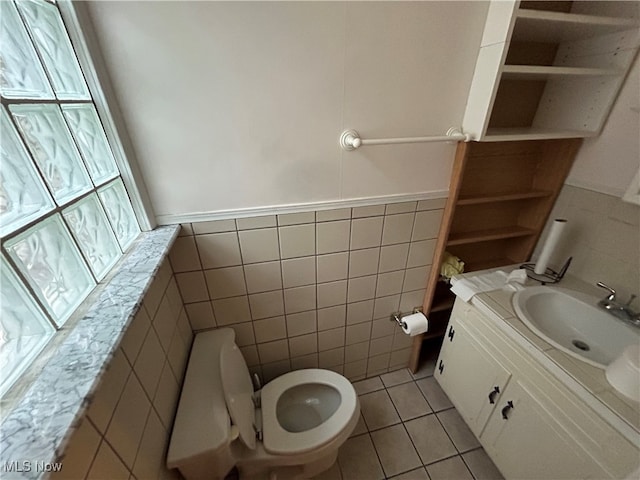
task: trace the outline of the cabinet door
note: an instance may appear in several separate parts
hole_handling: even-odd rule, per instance
[[[481,436],[481,443],[505,478],[547,479],[551,478],[574,479],[591,479],[610,478],[611,474],[603,469],[580,445],[579,439],[571,435],[571,427],[565,419],[550,415],[548,406],[549,400],[535,389],[518,379],[514,379],[505,390],[503,395]]]
[[[489,416],[500,399],[511,374],[473,338],[470,331],[452,317],[447,330],[436,368],[435,375],[436,379],[475,435],[479,436]]]

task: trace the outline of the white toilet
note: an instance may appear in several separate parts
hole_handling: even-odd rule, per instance
[[[339,448],[353,431],[359,418],[360,408],[357,394],[349,381],[335,372],[321,369],[307,369],[290,372],[273,380],[255,393],[247,366],[235,342],[235,332],[229,327],[200,333],[195,336],[167,455],[167,467],[178,469],[185,479],[222,479],[236,465],[241,479],[287,479],[310,478],[329,468],[335,462]]]

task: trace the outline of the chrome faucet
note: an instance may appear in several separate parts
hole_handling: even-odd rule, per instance
[[[616,300],[616,291],[612,288],[601,282],[599,282],[595,285],[609,291],[609,295],[597,303],[598,307],[602,308],[612,315],[621,320],[637,327],[640,327],[640,312],[635,312],[630,305],[637,296],[632,294],[626,305]]]

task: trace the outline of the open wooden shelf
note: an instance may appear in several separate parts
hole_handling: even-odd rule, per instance
[[[466,264],[466,270],[470,272],[496,268],[498,267],[520,263],[511,259],[507,257],[500,257],[498,258],[485,260]]]
[[[423,341],[432,339],[437,338],[443,337],[446,331],[447,322],[442,323],[445,326],[440,327],[436,330],[430,331],[424,335],[422,339]]]
[[[603,126],[639,48],[640,42],[638,32],[640,21],[635,3],[618,1],[529,1],[504,0],[490,4],[483,39],[475,70],[462,126],[475,140],[488,141],[570,138],[582,138],[597,135]]]
[[[465,271],[472,271],[528,261],[568,172],[581,142],[578,138],[553,140],[519,141],[459,144],[455,167],[458,177],[455,181],[454,199],[450,197],[449,215],[446,221],[446,237],[441,239],[441,248],[461,258],[465,263]]]
[[[556,77],[586,77],[613,76],[624,75],[625,71],[617,69],[556,66],[524,65],[505,65],[502,69],[502,78],[511,79],[524,79],[531,80],[540,78],[544,79]]]
[[[455,299],[455,294],[451,292],[449,283],[448,283],[439,280],[435,288],[432,305],[430,310],[430,314],[450,310],[453,306]]]
[[[487,203],[504,202],[548,197],[552,196],[554,192],[549,190],[538,190],[519,193],[501,194],[499,195],[489,194],[467,197],[460,195],[457,205],[459,206],[466,205],[471,205]]]
[[[534,229],[517,226],[510,226],[501,228],[481,230],[461,233],[451,233],[448,240],[447,245],[452,246],[495,240],[520,237],[534,235],[537,233]]]
[[[454,163],[448,197],[437,242],[423,307],[429,319],[429,332],[423,339],[443,336],[455,298],[447,283],[440,281],[440,268],[445,250],[465,262],[464,272],[470,272],[528,262],[581,143],[581,138],[549,140],[459,143]],[[415,369],[423,340],[417,338],[414,342],[409,368]]]
[[[433,305],[431,309],[431,313],[432,313],[449,310],[452,308],[455,301],[455,297],[451,297],[443,301],[441,301]]]
[[[512,140],[535,140],[550,139],[573,138],[584,138],[596,136],[598,132],[580,130],[554,129],[535,127],[530,127],[498,128],[492,127],[487,129],[486,135],[482,140],[490,142],[500,142]]]
[[[582,38],[609,34],[634,28],[638,26],[638,22],[633,19],[596,15],[590,15],[520,8],[516,14],[517,22],[512,36],[513,40],[522,41],[553,42],[557,43],[578,40]]]

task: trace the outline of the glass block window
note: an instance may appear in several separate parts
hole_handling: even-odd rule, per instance
[[[0,376],[0,395],[5,393],[56,331],[70,319],[78,307],[123,255],[141,232],[111,147],[57,5],[47,0],[0,0],[0,148],[2,167],[0,174],[1,304],[0,329],[0,371],[12,373]]]
[[[0,173],[0,236],[3,236],[42,216],[54,208],[54,203],[42,179],[39,175],[35,166],[31,161],[24,145],[13,127],[6,111],[3,108],[0,112],[0,159],[2,166]]]
[[[86,259],[92,271],[98,280],[101,280],[120,257],[120,249],[112,229],[110,227],[102,206],[98,198],[94,193],[75,203],[63,211],[63,215],[75,239]],[[133,240],[137,235],[132,225],[131,230]]]
[[[112,227],[122,248],[125,249],[134,241],[140,231],[132,208],[124,187],[123,182],[119,179],[98,190],[98,194],[104,206]]]
[[[56,202],[60,206],[85,193],[89,192],[93,187],[87,171],[75,146],[58,105],[49,104],[45,105],[27,104],[29,105],[9,105],[9,109],[33,159],[36,163]]]
[[[98,185],[118,176],[119,172],[111,151],[105,134],[94,106],[90,104],[63,104],[61,108],[85,163],[94,184]]]
[[[63,324],[96,284],[86,264],[58,213],[36,224],[21,234],[5,242],[4,248],[54,319],[57,325]]]
[[[73,100],[91,98],[69,38],[60,15],[56,6],[43,0],[20,0],[16,3],[34,42],[36,50],[42,59],[46,70],[57,98]]]
[[[2,1],[0,5],[0,31],[2,70],[0,74],[0,87],[4,98],[49,99],[54,98],[53,91],[48,81],[41,63],[37,60],[35,49],[29,38],[27,31],[18,14],[17,10],[12,2]]]
[[[55,332],[54,327],[48,320],[5,259],[0,257],[0,280],[2,287],[0,291],[0,369],[3,373],[0,377],[0,396],[7,390],[42,349]]]

